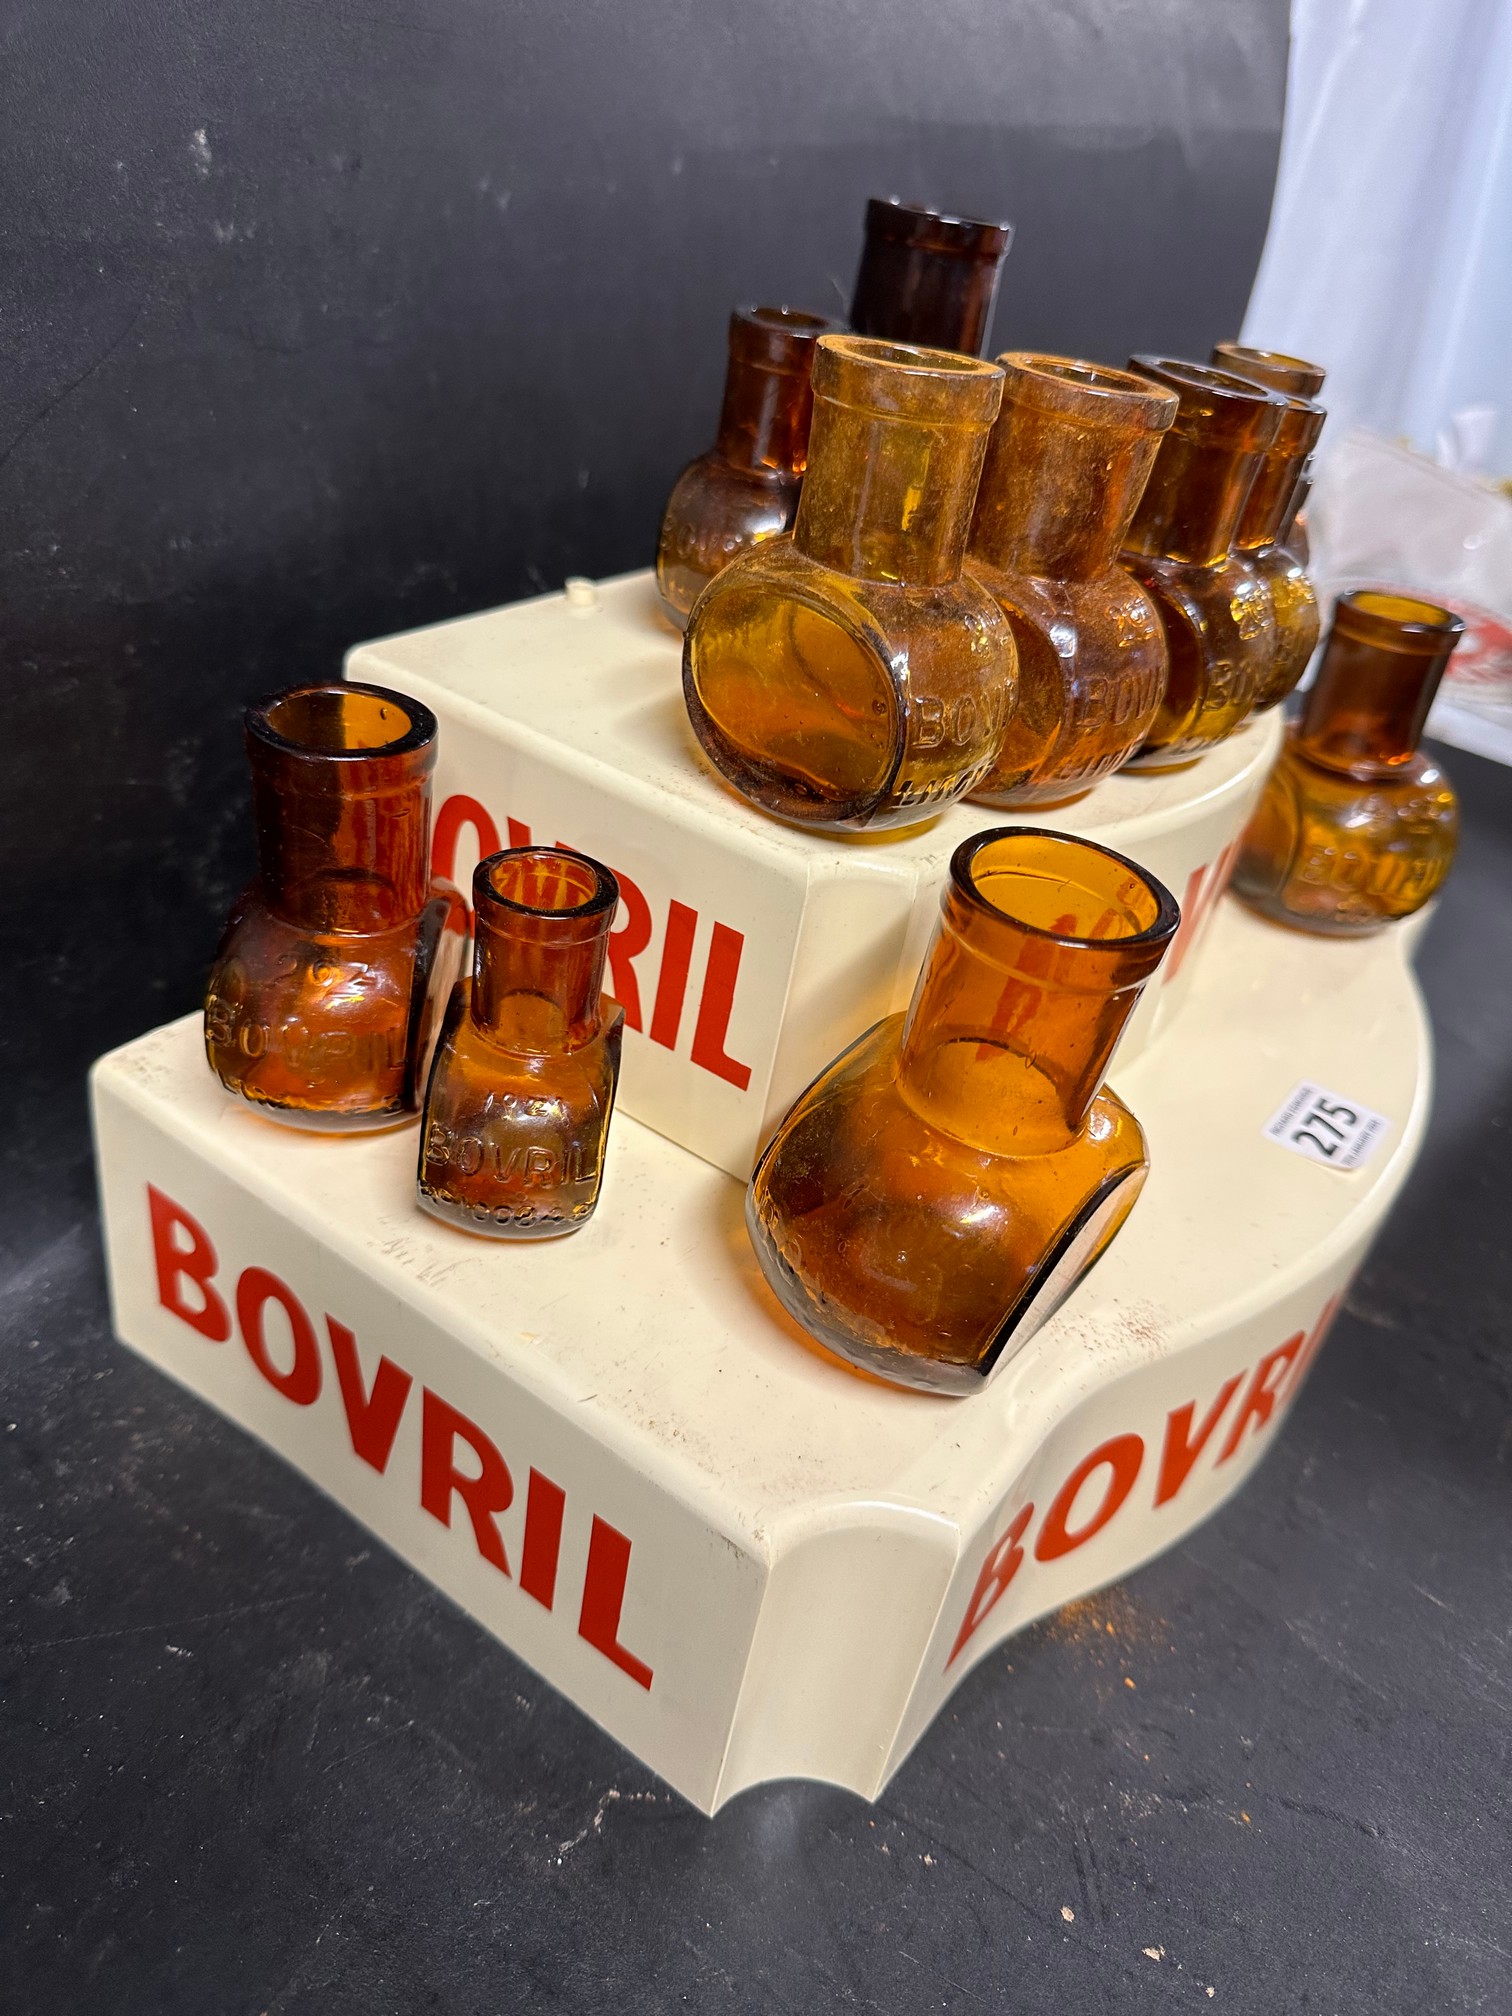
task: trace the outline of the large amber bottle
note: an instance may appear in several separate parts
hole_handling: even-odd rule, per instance
[[[715,447],[689,464],[675,483],[662,522],[657,559],[657,582],[666,612],[681,630],[700,591],[732,559],[792,525],[806,463],[812,406],[810,379],[817,337],[841,326],[824,317],[785,307],[753,307],[736,310],[730,319],[728,364]]]
[[[684,689],[691,724],[709,758],[743,797],[779,818],[817,830],[881,828],[916,823],[966,795],[991,766],[1013,701],[1016,665],[1012,631],[991,595],[963,571],[965,546],[989,428],[998,411],[1003,375],[997,366],[951,353],[829,335],[816,348],[811,455],[793,533],[764,543],[717,575],[694,609],[684,644]]]
[[[418,1111],[434,1030],[465,951],[466,915],[457,891],[428,873],[430,782],[436,754],[436,720],[427,708],[401,694],[372,685],[334,683],[296,689],[248,710],[245,720],[258,848],[258,875],[233,908],[212,965],[203,1015],[207,1057],[220,1082],[273,1119],[311,1130],[362,1130],[388,1126]]]
[[[1306,669],[1318,641],[1320,622],[1316,595],[1302,562],[1281,540],[1291,520],[1294,497],[1326,417],[1323,408],[1302,398],[1284,397],[1279,427],[1272,445],[1263,456],[1235,535],[1234,557],[1263,583],[1277,634],[1272,659],[1259,684],[1251,711],[1262,712],[1276,705],[1293,691]]]
[[[918,346],[950,349],[980,358],[988,343],[1002,266],[1012,243],[1013,225],[957,216],[894,200],[871,199],[867,205],[863,251],[851,302],[850,325],[857,334]]]
[[[1246,719],[1275,654],[1276,631],[1265,586],[1231,555],[1235,534],[1264,453],[1278,433],[1282,402],[1253,384],[1207,366],[1138,355],[1130,368],[1178,394],[1178,412],[1161,445],[1126,543],[1124,561],[1157,605],[1165,634],[1169,664],[1166,690],[1137,762],[1163,764],[1188,760],[1228,735]]]
[[[1326,370],[1310,361],[1285,353],[1242,345],[1236,342],[1220,342],[1213,347],[1210,361],[1221,369],[1290,397],[1316,401],[1325,384]],[[1312,487],[1314,461],[1310,455],[1302,465],[1278,530],[1278,542],[1306,569],[1311,552],[1303,510]]]
[[[1044,831],[1012,827],[986,831],[961,844],[952,858],[941,922],[907,1013],[886,1018],[837,1059],[790,1110],[758,1164],[748,1192],[747,1225],[765,1276],[786,1309],[817,1341],[852,1363],[902,1384],[955,1393],[974,1392],[1059,1304],[1108,1247],[1141,1190],[1148,1161],[1139,1122],[1102,1081],[1121,1030],[1180,922],[1175,899],[1131,861],[1093,844]]]
[[[1003,404],[989,442],[970,538],[968,567],[990,591],[1013,627],[1019,666],[1018,698],[994,766],[972,794],[975,801],[996,806],[1044,805],[1069,800],[1121,765],[1143,742],[1154,721],[1166,685],[1167,661],[1163,630],[1149,594],[1116,562],[1164,433],[1176,415],[1177,395],[1132,374],[1074,360],[1019,352],[997,358],[1005,373]]]
[[[1427,903],[1449,873],[1458,839],[1456,795],[1438,764],[1418,747],[1432,698],[1465,625],[1456,614],[1424,601],[1384,591],[1361,590],[1339,597],[1319,670],[1245,835],[1231,885],[1250,906],[1277,921],[1326,935],[1358,937],[1410,915]]]
[[[475,935],[473,976],[455,987],[429,1079],[417,1181],[420,1204],[432,1214],[466,1230],[502,1239],[540,1239],[580,1230],[597,1208],[620,1062],[623,1010],[601,993],[607,942],[619,899],[618,883],[607,867],[561,848],[525,848],[500,852],[480,862],[474,876]]]

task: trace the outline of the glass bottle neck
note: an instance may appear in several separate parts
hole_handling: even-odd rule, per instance
[[[801,474],[806,466],[812,410],[811,372],[817,338],[837,326],[823,317],[786,308],[737,309],[730,320],[728,364],[715,449],[732,466],[752,473]]]
[[[719,454],[734,467],[750,472],[801,473],[806,463],[812,402],[807,380],[731,357],[727,373],[716,444]]]
[[[1295,488],[1302,457],[1269,456],[1262,459],[1245,503],[1233,541],[1235,550],[1245,552],[1258,551],[1275,543]]]
[[[819,564],[851,577],[922,586],[939,585],[959,578],[988,432],[1000,405],[1004,374],[997,366],[943,352],[843,335],[823,337],[817,345],[813,374],[814,411],[808,464],[792,535],[796,549]]]
[[[428,897],[430,781],[435,758],[435,719],[416,703],[379,689],[334,686],[299,690],[248,712],[247,729],[261,892],[270,909],[297,927],[315,934],[365,934],[386,931],[418,916]]]
[[[795,545],[810,558],[848,576],[934,586],[957,579],[961,574],[974,499],[986,445],[986,430],[932,425],[820,403],[816,407],[809,462],[794,530]]]
[[[1092,580],[1114,566],[1176,402],[1154,390],[1107,400],[1090,390],[1083,410],[1056,409],[1018,391],[1013,357],[1003,358],[1008,377],[1001,413],[990,438],[970,535],[970,551],[1007,572],[1072,581]],[[1052,395],[1071,396],[1073,370],[1090,379],[1136,384],[1129,376],[1045,360],[1040,369],[1054,362],[1065,377],[1051,386]],[[1148,411],[1143,421],[1133,422],[1127,410],[1103,414],[1102,404],[1126,409],[1137,403]]]
[[[1301,464],[1290,495],[1282,514],[1275,541],[1284,546],[1290,539],[1313,487],[1314,456],[1309,455]]]
[[[874,199],[867,206],[864,247],[850,306],[850,327],[859,335],[981,356],[988,339],[1002,265],[1012,241],[1011,225],[949,216],[919,207]]]
[[[984,1153],[1021,1156],[1051,1152],[1067,1145],[1083,1128],[1125,1024],[1175,928],[1178,913],[1169,895],[1119,863],[1127,898],[1063,880],[1058,870],[1019,881],[1042,911],[1040,928],[1027,929],[973,901],[952,883],[945,898],[942,920],[907,1013],[899,1054],[899,1083],[904,1095],[929,1122]],[[1049,857],[1057,850],[1095,851],[1056,835],[1022,835]]]
[[[479,865],[474,881],[475,927],[471,1016],[478,1027],[498,1046],[521,1055],[550,1055],[579,1049],[600,1034],[602,989],[609,934],[618,900],[618,888],[596,864],[564,851],[541,849],[493,857]],[[511,894],[500,895],[500,880]],[[599,898],[606,882],[610,894]]]
[[[1165,437],[1125,542],[1129,552],[1211,566],[1221,563],[1232,549],[1242,513],[1260,465],[1260,454],[1174,432]]]
[[[1125,545],[1129,553],[1210,567],[1220,565],[1231,552],[1241,517],[1264,456],[1277,440],[1285,408],[1281,398],[1231,373],[1181,360],[1136,354],[1128,368],[1177,394],[1177,415],[1163,439]]]
[[[1464,624],[1444,611],[1404,598],[1364,591],[1340,600],[1316,677],[1306,696],[1296,732],[1296,750],[1321,766],[1361,778],[1388,777],[1408,763],[1417,751],[1432,701]],[[1439,619],[1438,628],[1418,627],[1407,611]]]
[[[1256,552],[1278,543],[1295,512],[1294,502],[1303,470],[1318,439],[1325,417],[1323,409],[1308,401],[1288,397],[1282,412],[1277,434],[1271,446],[1265,450],[1242,513],[1234,542],[1237,551]]]

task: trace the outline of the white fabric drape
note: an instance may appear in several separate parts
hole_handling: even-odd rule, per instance
[[[1246,342],[1314,358],[1329,369],[1324,399],[1331,415],[1323,450],[1354,425],[1401,438],[1452,466],[1512,474],[1512,0],[1294,0],[1288,101],[1270,229],[1242,333]]]

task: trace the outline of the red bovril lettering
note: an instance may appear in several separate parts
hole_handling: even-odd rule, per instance
[[[989,1544],[945,1664],[948,1671],[996,1607],[1027,1562],[1051,1563],[1071,1555],[1107,1528],[1135,1496],[1142,1479],[1153,1478],[1149,1507],[1155,1511],[1179,1497],[1208,1448],[1217,1445],[1209,1470],[1225,1465],[1250,1438],[1272,1427],[1298,1390],[1343,1298],[1337,1294],[1325,1307],[1310,1332],[1297,1331],[1247,1370],[1232,1374],[1210,1393],[1171,1409],[1160,1431],[1158,1448],[1152,1450],[1142,1435],[1129,1431],[1103,1441],[1075,1462],[1049,1500],[1036,1528],[1036,1502],[1030,1501],[1013,1508],[1003,1533]]]
[[[237,1337],[257,1373],[288,1405],[313,1407],[333,1382],[352,1455],[379,1475],[385,1475],[405,1415],[419,1414],[420,1508],[443,1527],[468,1537],[478,1556],[547,1611],[555,1611],[568,1493],[542,1469],[529,1467],[516,1578],[500,1521],[516,1504],[515,1480],[504,1452],[484,1427],[440,1393],[423,1385],[416,1394],[413,1374],[383,1354],[369,1377],[364,1374],[354,1330],[328,1314],[323,1317],[324,1343],[308,1308],[290,1285],[263,1267],[248,1267],[232,1282],[222,1279],[216,1247],[201,1222],[163,1191],[147,1185],[148,1220],[159,1304],[200,1338],[224,1346]],[[651,1690],[653,1668],[620,1640],[621,1619],[633,1552],[630,1538],[595,1512],[584,1561],[577,1635],[638,1686]]]
[[[691,1027],[688,1055],[693,1065],[744,1092],[751,1082],[751,1066],[728,1053],[729,1030],[745,945],[745,935],[721,920],[713,920],[702,977],[691,1015],[686,1014],[693,950],[700,923],[699,911],[673,897],[668,903],[654,978],[638,964],[650,947],[657,923],[650,903],[638,884],[610,861],[621,889],[622,913],[608,939],[608,988],[623,1009],[627,1027],[670,1051],[678,1051],[684,1031]],[[478,799],[455,793],[444,800],[433,823],[432,873],[453,881],[459,841],[464,830],[472,830],[480,859],[503,846],[497,822]],[[506,820],[509,847],[533,845],[531,828],[521,821]]]
[[[1201,935],[1231,877],[1243,835],[1232,840],[1214,862],[1204,864],[1191,872],[1181,898],[1181,923],[1162,966],[1161,985],[1167,985],[1175,979],[1195,942]]]

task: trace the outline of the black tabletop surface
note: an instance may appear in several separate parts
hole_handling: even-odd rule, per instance
[[[1512,1858],[1507,1795],[1512,1714],[1512,1385],[1506,1228],[1512,1162],[1512,774],[1451,751],[1467,814],[1463,853],[1419,960],[1438,1043],[1438,1096],[1428,1145],[1276,1447],[1238,1498],[1161,1561],[1001,1647],[968,1678],[875,1807],[814,1783],[761,1786],[707,1822],[278,1461],[111,1341],[75,1045],[21,1044],[3,1212],[14,1265],[6,1280],[0,1526],[4,1533],[0,2007],[23,2012],[312,2012],[953,2010],[1439,2012],[1512,2010]],[[101,975],[142,948],[117,891],[96,920]],[[15,946],[10,976],[49,999],[34,943]]]

